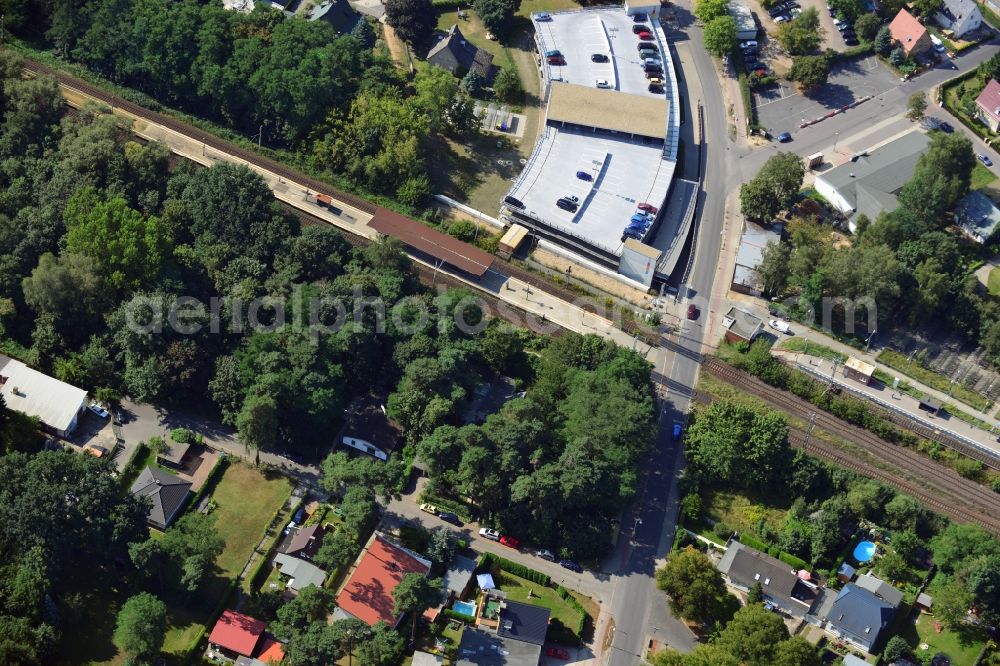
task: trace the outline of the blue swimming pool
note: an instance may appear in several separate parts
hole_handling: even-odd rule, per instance
[[[860,563],[865,563],[869,561],[874,557],[876,550],[876,545],[870,541],[861,541],[856,547],[853,552],[853,556],[856,561]]]
[[[474,603],[463,601],[454,601],[452,608],[455,612],[474,617],[476,611],[476,607]]]

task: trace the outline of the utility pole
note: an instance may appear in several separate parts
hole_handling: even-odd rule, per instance
[[[810,414],[809,422],[806,434],[806,438],[803,447],[804,451],[808,452],[808,445],[810,441],[812,432],[815,424],[816,412],[812,411]]]

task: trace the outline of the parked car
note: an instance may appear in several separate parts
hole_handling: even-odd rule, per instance
[[[565,66],[566,62],[564,58],[560,56],[556,56],[547,58],[547,63],[551,65],[561,66]]]
[[[542,12],[535,15],[535,20],[542,22],[547,22],[553,20],[550,14]]]
[[[565,198],[559,198],[556,203],[557,207],[563,210],[570,212],[576,212],[579,206],[578,204]]]
[[[977,157],[981,163],[988,167],[994,166],[990,158],[983,154],[977,154]]]
[[[602,89],[611,89],[612,87],[609,81],[605,79],[598,79],[595,83],[596,87]]]
[[[495,541],[500,541],[500,533],[496,530],[489,528],[480,528],[479,535],[484,538]]]
[[[649,85],[653,87],[658,87],[662,88],[664,84],[663,78],[658,76],[648,77],[649,81]]]
[[[659,94],[663,94],[665,91],[661,80],[657,80],[653,79],[655,80],[651,80],[647,88],[650,93]]]
[[[652,34],[648,32],[642,32],[638,34],[638,38],[642,41],[653,41],[654,38]]]
[[[463,527],[463,523],[455,513],[445,511],[438,513],[438,517],[442,520],[449,523],[459,527]]]
[[[654,79],[660,79],[662,82],[662,74],[663,74],[662,70],[647,70],[645,73],[646,78],[651,80]]]
[[[504,535],[500,537],[499,541],[501,544],[514,549],[519,549],[522,543],[515,537],[507,535]]]
[[[429,513],[433,515],[438,515],[438,510],[436,506],[426,503],[422,503],[424,504],[420,504],[419,508],[421,511]]]
[[[854,36],[850,37],[844,38],[845,45],[850,46],[855,46],[859,45],[858,39]]]
[[[647,14],[643,12],[636,12],[632,17],[634,22],[638,23],[647,22],[648,18]]]
[[[778,24],[791,21],[791,16],[786,14],[782,14],[774,17],[774,23]]]
[[[596,53],[591,55],[592,62],[605,63],[609,61],[609,58],[606,54]]]
[[[683,427],[681,423],[675,422],[672,428],[672,437],[674,441],[678,441],[681,439],[683,432]]]
[[[556,49],[552,49],[554,50],[548,50],[543,54],[547,57],[560,57],[563,55],[560,50]]]
[[[943,44],[941,40],[936,36],[932,34],[930,37],[931,42],[934,50],[939,53],[945,53],[946,49]]]
[[[778,15],[787,13],[784,8],[784,6],[776,5],[771,7],[771,8],[767,10],[768,13],[772,18]]]
[[[771,319],[768,323],[769,327],[770,327],[784,334],[792,334],[791,329],[787,323],[783,321],[775,319]]]
[[[638,24],[633,26],[631,31],[635,34],[639,34],[645,32],[649,33],[649,28],[645,25]]]
[[[658,48],[655,44],[651,43],[641,43],[636,46],[638,51],[648,50],[652,50],[658,52],[660,52]]]
[[[698,309],[693,303],[688,305],[687,312],[687,317],[689,320],[693,320],[697,319],[698,313]]]
[[[744,41],[741,41],[739,45],[741,49],[745,50],[750,48],[755,49],[759,46],[758,42],[754,40],[748,40]]]
[[[546,649],[546,655],[549,657],[558,659],[563,660],[568,660],[570,657],[569,653],[564,649],[552,646]]]
[[[954,128],[948,122],[944,121],[940,123],[939,128],[942,131],[946,133],[954,133]]]
[[[552,552],[546,549],[543,549],[536,552],[535,555],[543,559],[551,562],[555,562],[555,557]]]
[[[91,402],[88,407],[90,411],[99,417],[103,419],[108,417],[109,413],[96,402]]]
[[[638,209],[643,211],[654,215],[658,212],[658,208],[648,203],[640,203],[636,205]]]
[[[791,142],[792,138],[791,134],[787,132],[783,132],[776,137],[778,142],[784,143],[787,142]]]
[[[98,458],[102,458],[108,454],[108,450],[102,446],[91,444],[89,444],[82,449],[87,453],[94,456]]]
[[[586,171],[576,171],[576,177],[581,180],[588,181],[593,181],[593,175]]]
[[[856,38],[857,36],[854,30],[849,28],[849,29],[845,30],[841,32],[842,36],[845,40],[847,39]]]
[[[581,566],[575,562],[571,560],[564,560],[559,560],[558,564],[564,568],[568,569],[575,572],[579,573],[583,570]]]

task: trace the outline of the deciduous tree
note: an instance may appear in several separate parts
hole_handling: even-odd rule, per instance
[[[145,592],[129,598],[118,613],[114,637],[114,641],[117,646],[137,663],[151,663],[158,655],[166,634],[166,605],[155,596]]]
[[[412,624],[411,633],[411,642],[415,639],[417,623],[421,614],[426,610],[435,606],[440,603],[442,594],[442,579],[430,579],[420,573],[407,573],[392,592],[394,602],[393,611],[394,615],[408,614]]]
[[[824,31],[820,26],[818,11],[813,7],[806,7],[798,17],[791,21],[784,23],[778,27],[776,36],[778,41],[787,52],[792,55],[805,55],[815,50],[822,42]]]
[[[728,0],[697,0],[695,4],[695,16],[703,23],[707,25],[714,19],[727,15],[728,11]]]
[[[436,16],[430,0],[388,0],[385,4],[386,14],[386,20],[400,38],[414,46],[418,52],[422,52],[429,44],[436,22]]]
[[[683,619],[700,624],[725,623],[732,612],[732,606],[734,599],[727,590],[721,574],[711,561],[702,553],[692,548],[670,553],[664,567],[656,570],[657,587],[667,594],[671,611]]]
[[[788,78],[799,83],[805,92],[810,92],[826,84],[830,73],[830,64],[829,59],[825,54],[816,56],[796,56],[788,73]]]
[[[732,51],[736,45],[736,26],[735,19],[727,14],[711,19],[704,27],[703,36],[705,48],[713,55],[720,57]]]

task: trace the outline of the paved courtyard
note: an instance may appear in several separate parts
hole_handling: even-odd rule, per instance
[[[834,64],[827,86],[807,97],[798,92],[793,84],[783,81],[772,87],[755,92],[754,99],[760,124],[772,134],[790,132],[794,135],[802,121],[821,117],[867,96],[876,96],[899,85],[900,80],[875,57],[867,57],[856,60]]]

